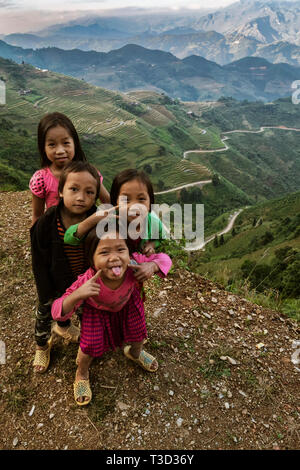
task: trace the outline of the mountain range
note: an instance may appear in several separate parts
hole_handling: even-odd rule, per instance
[[[195,55],[190,56],[182,60],[167,52],[156,50],[151,50],[135,45],[127,45],[120,49],[107,53],[92,51],[83,51],[75,49],[66,51],[58,48],[26,49],[9,45],[0,40],[0,56],[7,59],[11,59],[18,63],[26,62],[39,68],[49,70],[82,79],[91,84],[113,90],[119,90],[125,92],[140,89],[151,89],[168,94],[171,98],[178,98],[184,101],[215,100],[223,96],[230,96],[239,100],[256,100],[271,101],[278,98],[290,96],[292,91],[292,83],[300,78],[300,69],[286,64],[272,64],[264,59],[250,57],[241,59],[225,66],[221,66],[214,62]]]
[[[253,56],[265,58],[273,63],[285,62],[291,65],[300,65],[300,1],[282,1],[242,0],[224,8],[206,14],[202,11],[193,13],[185,11],[166,15],[144,15],[117,17],[105,17],[89,16],[61,25],[56,25],[41,31],[31,34],[20,34],[16,33],[3,36],[4,41],[12,45],[28,48],[56,47],[64,49],[70,49],[77,48],[86,51],[94,50],[100,52],[108,52],[114,49],[118,49],[128,44],[135,44],[151,49],[158,49],[170,52],[177,57],[182,59],[191,55],[198,55],[223,65],[247,56]]]

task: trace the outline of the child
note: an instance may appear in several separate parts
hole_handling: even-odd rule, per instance
[[[35,172],[30,181],[29,186],[32,193],[32,226],[43,213],[45,209],[58,204],[58,188],[59,178],[64,167],[71,161],[87,161],[81,146],[77,132],[73,124],[67,116],[58,112],[54,112],[46,115],[42,118],[38,126],[38,146],[41,159],[41,169]],[[102,183],[103,179],[102,175],[99,173],[101,185],[100,194],[100,198],[102,202],[110,202],[109,194]]]
[[[51,304],[53,299],[62,295],[66,288],[74,282],[78,275],[83,273],[87,268],[83,247],[69,247],[64,244],[64,232],[70,225],[83,220],[97,210],[95,204],[100,192],[100,181],[98,172],[95,167],[84,161],[73,161],[62,170],[58,188],[60,199],[59,205],[51,207],[40,217],[32,227],[30,232],[31,236],[32,264],[39,300],[39,304],[36,314],[35,336],[37,345],[34,366],[36,372],[42,373],[47,370],[50,360],[50,352],[52,343],[51,330]],[[68,341],[78,342],[80,331],[70,321],[54,325],[54,331]]]
[[[151,181],[144,172],[134,169],[128,169],[119,173],[114,179],[111,187],[110,196],[112,205],[121,208],[125,197],[127,201],[127,219],[128,223],[132,222],[136,216],[130,212],[134,204],[141,204],[144,208],[144,215],[147,216],[147,233],[143,235],[136,240],[127,240],[132,251],[139,251],[149,256],[155,252],[155,248],[159,247],[159,240],[165,238],[165,234],[160,220],[151,210],[151,205],[154,204],[154,193]],[[66,232],[65,237],[65,243],[72,245],[79,244],[82,239],[85,235],[100,219],[94,214],[81,223],[70,227]],[[157,240],[151,240],[154,234],[158,235]]]
[[[137,363],[148,372],[155,372],[159,366],[153,356],[143,350],[143,342],[147,335],[144,310],[136,280],[130,267],[130,256],[126,241],[120,237],[118,232],[109,230],[103,233],[99,241],[95,228],[88,233],[85,244],[87,248],[91,267],[72,284],[62,297],[54,301],[52,307],[52,315],[55,320],[64,320],[70,318],[76,309],[83,303],[80,343],[77,359],[77,368],[74,385],[74,397],[79,406],[86,405],[90,402],[92,395],[89,382],[89,367],[94,357],[101,357],[106,351],[120,347],[125,343],[131,343],[124,348],[125,356]],[[131,257],[144,268],[143,280],[150,278],[155,272],[164,277],[168,272],[172,263],[169,257],[164,254],[155,254],[148,257],[134,252]]]

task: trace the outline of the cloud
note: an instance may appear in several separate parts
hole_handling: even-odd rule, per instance
[[[0,0],[0,8],[14,7],[15,6],[15,2],[14,2],[10,0]]]

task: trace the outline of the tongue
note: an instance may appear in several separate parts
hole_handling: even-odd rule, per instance
[[[112,269],[113,273],[115,276],[119,276],[121,272],[121,271],[120,267],[113,267]]]

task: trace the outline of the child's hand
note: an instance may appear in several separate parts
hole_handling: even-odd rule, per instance
[[[142,253],[148,257],[155,253],[155,242],[150,242],[152,241],[145,243],[143,248]]]
[[[152,275],[158,271],[159,271],[159,269],[158,265],[154,262],[145,262],[147,263],[142,263],[138,265],[133,265],[129,264],[128,267],[132,268],[134,271],[134,276],[138,282],[143,282],[152,277]]]
[[[77,289],[76,293],[77,297],[81,300],[84,300],[91,297],[95,297],[99,296],[100,292],[100,285],[95,281],[100,277],[101,273],[101,269],[99,270],[98,270],[96,274],[84,284],[80,287]]]
[[[113,213],[115,212],[119,209],[119,205],[112,207],[109,209],[101,208],[101,206],[99,207],[97,211],[94,215],[94,219],[95,218],[97,222],[108,216],[111,217],[119,218],[119,216]]]
[[[96,297],[95,301],[97,302],[97,298],[100,292],[100,285],[95,281],[101,276],[101,270],[98,270],[96,274],[84,284],[68,296],[63,300],[62,309],[62,316],[66,315],[73,310],[78,302],[86,299],[92,297]]]

